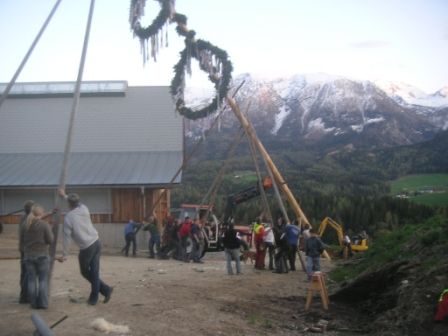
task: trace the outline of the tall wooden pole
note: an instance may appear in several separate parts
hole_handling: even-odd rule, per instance
[[[259,140],[252,125],[246,117],[242,113],[240,109],[235,100],[231,97],[227,96],[226,100],[229,105],[242,126],[247,130],[247,134],[250,136],[260,153],[266,161],[276,181],[278,186],[286,196],[288,202],[292,208],[297,218],[310,225],[311,225],[303,211],[288,186],[283,177],[279,171],[261,142]]]
[[[75,116],[78,109],[80,97],[80,91],[82,79],[86,57],[94,8],[95,0],[91,0],[88,18],[86,28],[83,46],[77,79],[74,92],[74,96],[72,106],[66,139],[64,154],[59,183],[59,189],[65,190],[68,171],[68,167],[71,151],[71,147],[73,132]],[[50,245],[50,254],[51,260],[50,264],[49,281],[51,285],[52,274],[54,265],[59,227],[59,223],[61,220],[61,213],[60,209],[61,205],[61,197],[56,196],[56,208],[57,210],[54,216],[54,223],[53,227],[54,239],[54,243]]]

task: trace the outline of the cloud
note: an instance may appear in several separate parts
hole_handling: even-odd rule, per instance
[[[349,46],[353,48],[377,48],[388,47],[391,43],[387,41],[375,40],[367,40],[365,41],[361,41],[357,42],[349,43]]]

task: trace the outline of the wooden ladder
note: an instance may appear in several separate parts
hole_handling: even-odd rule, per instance
[[[323,306],[325,310],[328,310],[329,303],[329,299],[327,289],[325,283],[325,277],[323,273],[321,272],[314,272],[312,275],[311,281],[310,285],[308,289],[306,303],[305,310],[309,310],[315,292],[319,292],[321,297]]]

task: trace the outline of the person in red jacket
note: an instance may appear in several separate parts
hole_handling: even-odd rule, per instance
[[[181,244],[182,253],[182,257],[181,257],[183,261],[188,262],[190,261],[190,256],[188,252],[187,253],[187,249],[191,243],[191,240],[190,235],[192,222],[190,218],[186,216],[184,221],[181,226],[179,230],[179,236]]]
[[[448,289],[445,289],[442,293],[441,295],[438,303],[437,310],[434,320],[437,322],[443,322],[448,316]]]

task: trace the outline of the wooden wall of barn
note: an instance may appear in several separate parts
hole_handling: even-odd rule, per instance
[[[141,221],[147,216],[154,203],[162,196],[160,201],[154,210],[161,231],[163,223],[169,211],[170,203],[170,190],[168,190],[162,195],[164,189],[148,189],[144,188],[144,193],[141,188],[118,188],[109,190],[108,195],[110,213],[94,213],[94,206],[91,207],[91,219],[99,233],[102,244],[107,247],[120,248],[124,245],[124,237],[123,232],[125,224],[131,219],[137,221]],[[0,216],[0,222],[4,223],[3,227],[7,230],[11,230],[15,235],[17,231],[17,226],[8,224],[18,224],[22,215]],[[137,238],[138,242],[138,248],[143,250],[147,249],[148,235],[148,231],[140,231]],[[90,199],[94,203],[99,199]],[[89,208],[89,202],[85,203]]]
[[[159,223],[162,223],[168,214],[170,205],[170,190],[158,189],[144,189],[144,193],[141,189],[130,188],[128,189],[112,189],[112,210],[113,210],[111,222],[127,222],[131,219],[140,222],[146,219],[152,214],[150,212],[155,202],[158,202],[153,211]]]
[[[163,223],[169,211],[170,203],[170,190],[167,189],[164,194],[164,189],[151,189],[145,188],[143,193],[142,188],[117,188],[111,190],[111,205],[112,213],[99,213],[91,212],[91,218],[93,223],[125,223],[132,219],[135,221],[141,222],[150,215],[150,211],[156,201],[161,197],[158,205],[153,209],[159,223]],[[11,215],[9,216],[1,216],[0,221],[6,224],[15,224],[19,223],[21,215]],[[88,208],[90,204],[86,204]]]

